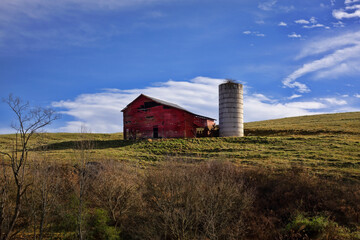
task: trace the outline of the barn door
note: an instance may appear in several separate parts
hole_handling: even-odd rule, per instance
[[[158,138],[158,127],[153,127],[153,138]]]

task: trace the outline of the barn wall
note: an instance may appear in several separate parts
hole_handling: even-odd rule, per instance
[[[152,102],[152,100],[143,96],[141,96],[129,105],[124,111],[124,138],[128,139],[154,138],[154,128],[157,128],[159,138],[172,138],[195,137],[197,127],[204,127],[208,125],[211,125],[215,122],[204,118],[200,118],[195,115],[179,109],[162,105],[157,105],[149,107],[144,106],[146,102]]]

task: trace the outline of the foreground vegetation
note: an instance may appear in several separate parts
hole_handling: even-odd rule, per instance
[[[124,141],[121,134],[39,134],[30,143],[29,159],[24,180],[28,185],[25,204],[22,208],[16,228],[22,237],[29,239],[51,238],[66,239],[354,239],[360,239],[360,112],[302,117],[249,123],[245,125],[246,138],[234,138],[160,139],[156,140]],[[8,208],[0,219],[5,224],[14,202],[9,166],[6,158],[0,158],[1,183],[7,182],[7,195],[1,199]],[[13,145],[14,135],[0,135],[0,151],[9,151]]]

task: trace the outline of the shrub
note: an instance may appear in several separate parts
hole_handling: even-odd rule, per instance
[[[330,220],[326,217],[322,216],[307,217],[302,214],[297,214],[293,221],[288,224],[285,229],[287,233],[287,238],[292,239],[335,239],[340,239],[338,240],[347,239],[353,239],[350,234],[349,230],[343,227],[339,227],[337,223]]]
[[[245,228],[244,217],[251,207],[253,199],[253,191],[245,185],[241,174],[234,165],[225,163],[211,162],[189,168],[174,164],[166,164],[165,169],[160,171],[156,170],[152,171],[146,176],[143,197],[147,211],[145,218],[145,226],[141,228],[146,238],[160,239],[238,239],[243,237],[245,233]]]
[[[106,225],[109,221],[109,219],[108,215],[105,210],[99,209],[95,209],[92,213],[88,215],[86,223],[86,239],[93,240],[116,240],[120,239],[120,232],[118,231],[113,227]]]

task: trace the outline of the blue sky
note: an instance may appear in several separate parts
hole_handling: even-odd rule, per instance
[[[83,124],[93,132],[118,132],[122,130],[122,115],[120,110],[141,93],[176,103],[196,113],[218,118],[217,85],[227,78],[234,79],[245,85],[245,121],[252,121],[311,114],[353,111],[360,111],[360,0],[167,0],[63,0],[59,1],[41,0],[1,0],[0,8],[0,98],[12,93],[36,106],[52,107],[62,114],[62,118],[49,127],[47,131],[78,132]],[[10,124],[14,117],[3,102],[0,106],[0,133],[11,132]]]

